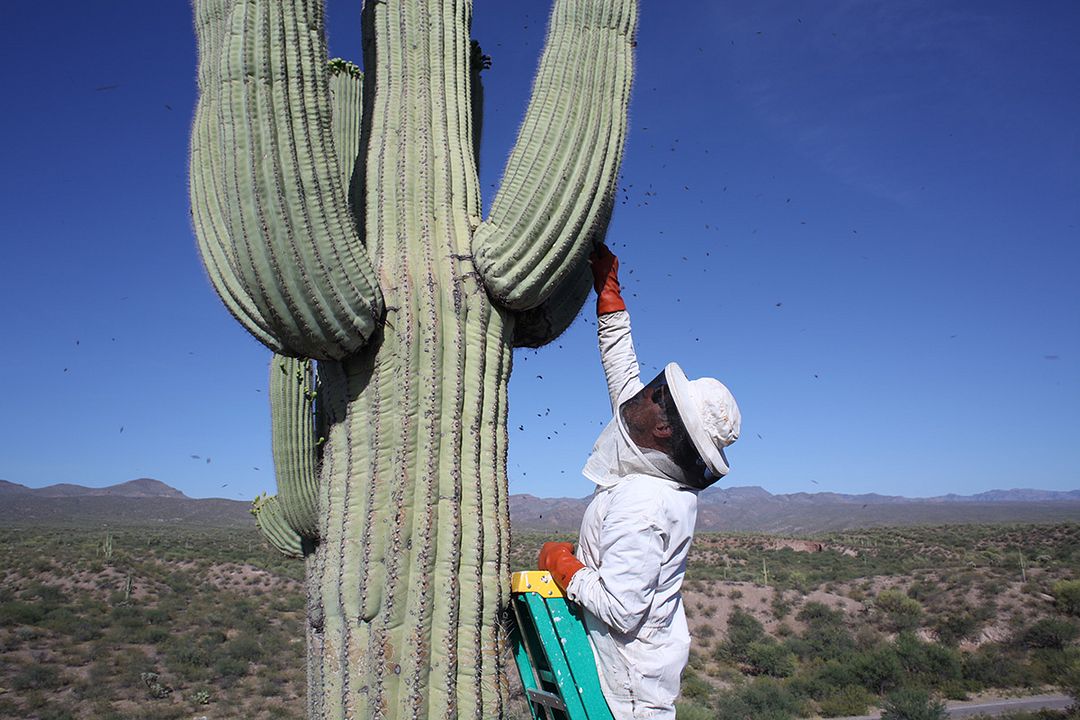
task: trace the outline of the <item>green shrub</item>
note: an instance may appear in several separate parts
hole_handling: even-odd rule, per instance
[[[220,630],[212,629],[201,633],[199,640],[199,646],[210,652],[217,652],[220,646],[224,644],[227,640],[226,634]]]
[[[784,585],[796,591],[802,595],[806,595],[811,588],[810,583],[805,573],[798,571],[792,571],[783,578]]]
[[[774,596],[771,605],[773,616],[778,620],[783,620],[790,612],[792,608],[792,602],[785,599],[783,591],[777,591]]]
[[[60,672],[56,667],[39,663],[32,663],[20,669],[11,679],[11,687],[18,691],[37,690],[52,690],[64,686],[64,680]]]
[[[249,668],[248,662],[227,655],[216,658],[213,664],[213,668],[218,677],[224,680],[229,681],[245,676]]]
[[[874,698],[870,693],[859,685],[848,685],[830,692],[819,704],[819,709],[822,717],[840,717],[865,715]]]
[[[1030,685],[1030,672],[1016,654],[996,645],[986,645],[969,654],[965,655],[962,665],[963,678],[981,688],[1008,688]]]
[[[711,686],[697,675],[694,671],[688,669],[683,674],[681,682],[681,698],[703,702],[707,702],[713,691]]]
[[[819,700],[825,697],[834,689],[854,684],[864,686],[863,678],[857,668],[857,653],[842,660],[836,659],[829,660],[806,671],[793,681],[793,685],[800,684],[805,686],[805,692],[815,699]]]
[[[156,607],[149,608],[143,613],[146,623],[162,625],[167,624],[173,619],[172,614],[169,608],[160,605]]]
[[[1080,662],[1074,662],[1063,672],[1060,681],[1061,691],[1069,695],[1072,699],[1073,703],[1070,708],[1071,715],[1080,716]]]
[[[70,609],[66,607],[61,607],[48,612],[46,616],[42,618],[40,625],[45,628],[64,636],[73,635],[77,629],[80,623],[78,616]]]
[[[797,698],[780,683],[770,678],[760,678],[745,686],[722,694],[718,697],[714,717],[718,720],[791,720],[799,714],[801,709]]]
[[[842,610],[835,610],[820,602],[813,601],[805,604],[796,615],[796,619],[807,624],[818,625],[841,625],[844,621],[844,614]]]
[[[944,681],[959,680],[962,676],[962,660],[958,652],[940,644],[923,642],[910,633],[901,633],[894,645],[894,651],[905,671],[914,678],[919,678],[925,685],[934,686]]]
[[[209,668],[212,660],[212,655],[201,643],[197,644],[191,641],[191,637],[179,636],[173,636],[163,643],[162,650],[166,667],[173,673],[188,682],[197,682],[208,678],[210,674]]]
[[[795,656],[784,646],[770,639],[751,643],[747,648],[742,659],[747,665],[751,674],[781,678],[791,676],[795,671]]]
[[[909,688],[895,691],[888,696],[882,707],[881,720],[946,720],[948,716],[944,703],[931,698],[928,693],[922,690]]]
[[[267,677],[261,674],[257,691],[259,695],[264,698],[276,697],[283,694],[283,683],[273,678]]]
[[[676,705],[676,720],[714,720],[716,716],[713,710],[693,702],[678,702]]]
[[[141,608],[129,605],[119,605],[112,608],[111,615],[112,622],[123,628],[137,628],[146,624],[146,620],[144,612]]]
[[[262,656],[262,651],[258,638],[246,633],[240,635],[225,643],[222,651],[228,656],[246,662],[258,662]]]
[[[1026,646],[1032,648],[1048,648],[1061,649],[1077,638],[1080,631],[1072,621],[1060,618],[1041,618],[1023,631],[1019,640]]]
[[[187,573],[177,571],[163,578],[173,592],[180,596],[184,596],[189,595],[192,591],[192,586],[190,578]]]
[[[76,717],[70,709],[53,704],[45,706],[38,711],[37,720],[75,720]]]
[[[943,590],[937,583],[925,579],[921,579],[911,585],[907,592],[907,596],[921,603],[924,603],[936,599],[942,594]]]
[[[34,599],[37,605],[41,607],[46,611],[71,603],[66,593],[58,587],[40,583],[36,583],[22,593],[23,599]]]
[[[40,605],[18,601],[8,601],[0,605],[0,626],[33,625],[39,624],[45,618],[45,611]]]
[[[164,642],[170,638],[170,633],[168,629],[164,627],[155,625],[146,625],[130,630],[127,636],[129,642],[137,644],[147,644],[156,645]]]
[[[727,625],[727,639],[724,645],[733,656],[741,656],[752,642],[759,641],[765,637],[764,629],[761,623],[749,613],[736,608],[729,617]]]
[[[1028,667],[1027,669],[1030,674],[1029,685],[1047,685],[1060,683],[1070,668],[1075,664],[1080,663],[1080,648],[1038,648],[1030,651]]]
[[[837,689],[829,680],[826,665],[840,665],[835,660],[830,662],[812,666],[804,664],[795,675],[787,681],[786,687],[794,694],[801,699],[822,700]]]
[[[826,660],[841,658],[849,654],[855,650],[855,641],[845,625],[828,622],[815,621],[799,636],[786,641],[787,646],[801,658],[805,660],[815,658]]]
[[[968,689],[964,681],[953,679],[941,683],[936,687],[943,697],[952,700],[969,700]]]
[[[957,645],[960,641],[971,638],[978,632],[982,623],[975,615],[969,612],[950,612],[935,619],[932,626],[940,642],[952,646]]]
[[[1054,584],[1051,592],[1059,609],[1066,614],[1074,616],[1080,616],[1080,580],[1063,580]]]
[[[906,678],[903,666],[894,649],[888,645],[874,650],[858,652],[852,655],[847,661],[850,665],[851,671],[858,680],[858,683],[871,692],[882,694],[901,686]]]
[[[885,627],[892,631],[913,630],[919,626],[923,612],[921,604],[916,600],[897,590],[882,590],[874,600],[874,605],[880,614]]]
[[[706,623],[695,628],[693,635],[697,638],[711,638],[715,636],[716,632],[714,627]]]

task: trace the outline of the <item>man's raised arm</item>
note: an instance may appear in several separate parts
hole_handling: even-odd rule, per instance
[[[632,341],[629,317],[618,280],[618,258],[604,245],[599,245],[594,251],[590,259],[597,299],[597,317],[598,337],[601,359],[607,382],[613,413],[622,400],[637,392],[642,386],[639,367]]]

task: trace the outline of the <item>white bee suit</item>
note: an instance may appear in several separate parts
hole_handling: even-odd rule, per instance
[[[624,310],[598,317],[600,352],[615,416],[598,439],[582,473],[598,485],[583,518],[576,555],[585,567],[575,573],[567,589],[568,598],[583,607],[586,627],[594,651],[605,696],[615,719],[674,719],[681,674],[688,660],[690,640],[680,591],[697,516],[697,491],[676,481],[682,476],[677,466],[662,452],[640,449],[631,442],[617,408],[643,387],[631,338],[629,316]]]

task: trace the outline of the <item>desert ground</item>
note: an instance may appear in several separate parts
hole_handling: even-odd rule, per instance
[[[703,533],[696,538],[684,587],[684,603],[694,641],[679,706],[679,719],[834,717],[860,715],[885,705],[1068,691],[1080,684],[1080,524],[1064,523],[881,528],[800,538],[769,535]],[[253,528],[94,526],[0,528],[0,718],[133,720],[137,718],[304,718],[303,565],[272,552]],[[516,533],[511,566],[528,570],[543,540],[574,538],[565,534]],[[519,716],[529,716],[514,682]],[[1065,710],[1039,717],[1065,717]]]

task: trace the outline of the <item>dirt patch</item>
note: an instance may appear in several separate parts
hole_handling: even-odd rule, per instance
[[[99,600],[107,601],[114,592],[127,592],[129,577],[131,581],[130,599],[134,601],[155,600],[165,586],[140,579],[136,573],[121,570],[113,566],[106,566],[98,570],[74,570],[62,574],[54,571],[41,572],[31,576],[16,576],[4,584],[18,594],[38,584],[56,589],[70,596],[87,595]]]
[[[249,592],[254,589],[260,588],[266,591],[278,592],[284,590],[290,592],[302,591],[302,583],[290,578],[285,578],[253,565],[228,563],[212,566],[203,573],[203,580],[219,590],[230,590],[240,592]]]

